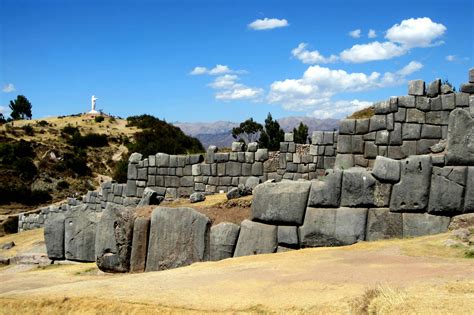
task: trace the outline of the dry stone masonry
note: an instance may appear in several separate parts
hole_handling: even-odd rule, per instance
[[[138,272],[171,269],[198,262],[250,255],[271,253],[310,247],[351,245],[357,242],[428,235],[445,232],[453,217],[474,212],[474,70],[470,69],[470,83],[462,85],[461,93],[456,93],[436,80],[427,85],[419,80],[409,82],[409,96],[395,97],[375,105],[375,116],[365,119],[347,119],[342,121],[339,132],[314,132],[311,145],[295,145],[292,134],[286,134],[278,152],[270,152],[251,142],[245,152],[241,143],[233,143],[231,152],[220,152],[211,145],[205,155],[174,156],[161,153],[144,158],[135,152],[130,158],[127,184],[104,183],[99,192],[90,192],[76,205],[68,205],[46,218],[45,237],[49,258],[56,260],[96,261],[100,269],[109,272]],[[155,207],[150,218],[135,217],[136,205],[159,204],[164,196],[188,196],[197,192],[200,200],[209,192],[251,190],[253,194],[251,217],[240,224],[224,223],[213,226],[207,217],[190,208]]]

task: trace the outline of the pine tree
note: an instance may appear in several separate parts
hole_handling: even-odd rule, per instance
[[[13,120],[26,119],[31,119],[32,115],[32,106],[31,104],[26,97],[22,95],[18,95],[15,101],[10,101],[10,105],[9,106],[12,111],[10,115],[11,116]]]
[[[258,142],[260,147],[269,149],[270,150],[279,150],[280,146],[280,142],[284,141],[284,131],[280,127],[279,123],[275,120],[273,120],[271,113],[267,113],[269,114],[265,120],[265,130],[261,132],[260,138]]]
[[[232,129],[232,136],[239,141],[243,142],[247,144],[255,141],[258,134],[262,131],[263,127],[262,125],[254,121],[253,118],[250,118],[240,124],[239,127],[236,127]]]
[[[308,126],[300,122],[298,128],[294,128],[293,130],[294,138],[294,142],[297,143],[302,144],[306,144],[308,137]]]

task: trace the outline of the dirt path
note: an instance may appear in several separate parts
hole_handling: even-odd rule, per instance
[[[462,258],[459,249],[448,248],[440,245],[447,235],[441,235],[407,240],[398,240],[358,244],[341,248],[316,248],[277,254],[244,257],[216,262],[199,263],[188,267],[165,271],[139,274],[109,275],[98,272],[93,263],[65,266],[51,266],[44,269],[20,270],[15,271],[10,268],[0,270],[0,313],[10,311],[34,312],[41,308],[43,312],[65,310],[74,313],[98,313],[118,310],[122,312],[171,312],[178,311],[215,312],[257,312],[364,313],[371,309],[381,313],[446,313],[467,314],[474,309],[474,260]]]

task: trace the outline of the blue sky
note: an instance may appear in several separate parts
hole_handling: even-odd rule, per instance
[[[105,112],[124,117],[146,113],[171,121],[210,121],[221,120],[242,121],[250,116],[262,122],[269,111],[276,117],[306,115],[318,118],[341,118],[359,108],[394,95],[406,95],[406,80],[419,79],[430,81],[437,77],[446,78],[456,86],[467,81],[467,71],[473,64],[473,1],[219,1],[94,1],[0,0],[0,87],[0,111],[7,112],[8,102],[19,94],[24,95],[33,103],[33,118],[71,114],[88,111],[92,94],[98,96],[97,107]]]

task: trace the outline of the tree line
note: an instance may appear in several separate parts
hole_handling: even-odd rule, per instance
[[[284,142],[284,133],[277,120],[274,120],[270,112],[267,116],[264,126],[250,118],[239,124],[239,126],[232,129],[232,136],[239,141],[247,144],[251,142],[257,142],[261,148],[266,148],[270,150],[278,150],[280,147],[280,142]],[[301,122],[300,122],[299,126],[293,129],[294,139],[295,143],[305,144],[309,141],[308,134],[308,126]]]

